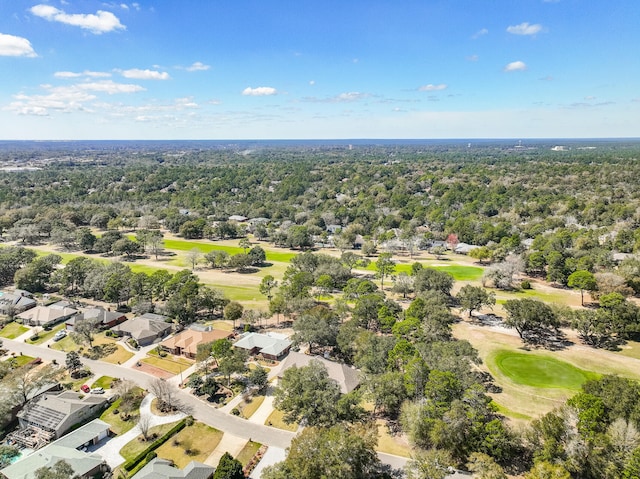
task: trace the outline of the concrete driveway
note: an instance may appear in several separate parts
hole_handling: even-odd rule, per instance
[[[112,469],[126,461],[119,452],[127,443],[138,437],[142,433],[138,425],[137,425],[122,435],[113,438],[92,448],[90,452],[96,452],[102,456]],[[154,415],[151,411],[151,403],[155,396],[151,394],[147,394],[141,403],[140,410],[140,417],[149,417],[150,423],[150,427],[177,421],[185,417],[185,413],[181,413],[165,416],[160,416]]]

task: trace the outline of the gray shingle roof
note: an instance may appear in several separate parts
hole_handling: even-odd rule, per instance
[[[247,333],[240,338],[234,345],[234,346],[242,349],[251,350],[255,348],[259,349],[261,353],[267,354],[278,357],[289,347],[291,346],[292,342],[281,335],[271,335],[255,333]]]
[[[153,317],[149,317],[141,316],[124,322],[114,328],[114,330],[128,332],[134,339],[138,340],[150,338],[158,336],[158,334],[170,329],[173,325],[164,321],[165,316],[153,315],[164,319],[160,319]]]
[[[159,458],[155,458],[150,462],[135,475],[132,479],[207,479],[211,477],[216,468],[194,461],[192,461],[182,470],[172,466],[170,461]]]
[[[35,471],[42,467],[51,467],[61,460],[67,461],[77,475],[83,475],[97,468],[104,462],[102,457],[97,454],[89,454],[77,449],[98,436],[101,433],[109,429],[109,424],[97,419],[75,431],[40,449],[0,471],[9,479],[31,479],[35,477]]]

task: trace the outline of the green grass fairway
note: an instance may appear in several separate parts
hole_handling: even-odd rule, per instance
[[[166,239],[163,241],[165,249],[176,251],[189,251],[195,248],[199,249],[202,253],[207,253],[214,250],[222,250],[227,252],[232,255],[245,252],[244,250],[238,246],[229,246],[210,243],[206,243],[199,241],[180,240],[172,239]]]
[[[459,265],[431,266],[429,263],[421,262],[424,267],[446,272],[452,275],[456,281],[478,281],[482,276],[484,269],[479,267]],[[412,264],[403,263],[401,264],[396,264],[395,274],[402,273],[410,274],[412,269]],[[370,271],[376,271],[375,261],[373,261],[365,268]]]
[[[452,275],[456,281],[474,281],[479,280],[482,276],[484,269],[479,267],[472,266],[456,265],[450,265],[446,266],[434,266],[433,268],[440,271],[444,271]]]
[[[550,388],[579,390],[583,383],[598,376],[597,374],[577,368],[568,363],[558,360],[547,355],[522,353],[505,350],[499,350],[493,354],[490,362],[505,376],[515,383],[538,388]]]

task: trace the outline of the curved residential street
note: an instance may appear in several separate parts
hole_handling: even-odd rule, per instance
[[[256,441],[266,445],[284,448],[288,447],[295,433],[290,432],[250,422],[244,419],[223,412],[211,406],[194,396],[180,389],[180,400],[189,407],[194,418],[217,429],[235,436]],[[103,362],[82,358],[83,363],[88,366],[97,377],[105,375],[130,380],[147,390],[149,385],[155,378],[135,369]],[[66,354],[60,351],[7,339],[3,339],[4,347],[10,351],[48,360],[56,359],[58,363],[64,365]]]
[[[204,401],[180,389],[180,399],[190,410],[194,418],[229,435],[248,440],[256,441],[265,445],[284,450],[289,446],[296,433],[282,430],[231,415],[209,405]],[[147,390],[151,382],[156,378],[134,368],[82,358],[83,363],[90,368],[96,377],[107,376],[130,380]],[[10,351],[40,358],[49,361],[55,359],[58,363],[64,365],[66,353],[41,346],[2,338],[4,347]],[[378,455],[383,463],[387,464],[394,468],[401,468],[407,463],[407,458],[380,453]]]

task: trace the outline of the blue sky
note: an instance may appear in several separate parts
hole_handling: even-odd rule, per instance
[[[285,139],[308,138],[524,138],[547,137],[640,137],[640,3],[636,0],[327,0],[323,1],[161,0],[120,3],[89,0],[0,0],[0,139]]]

